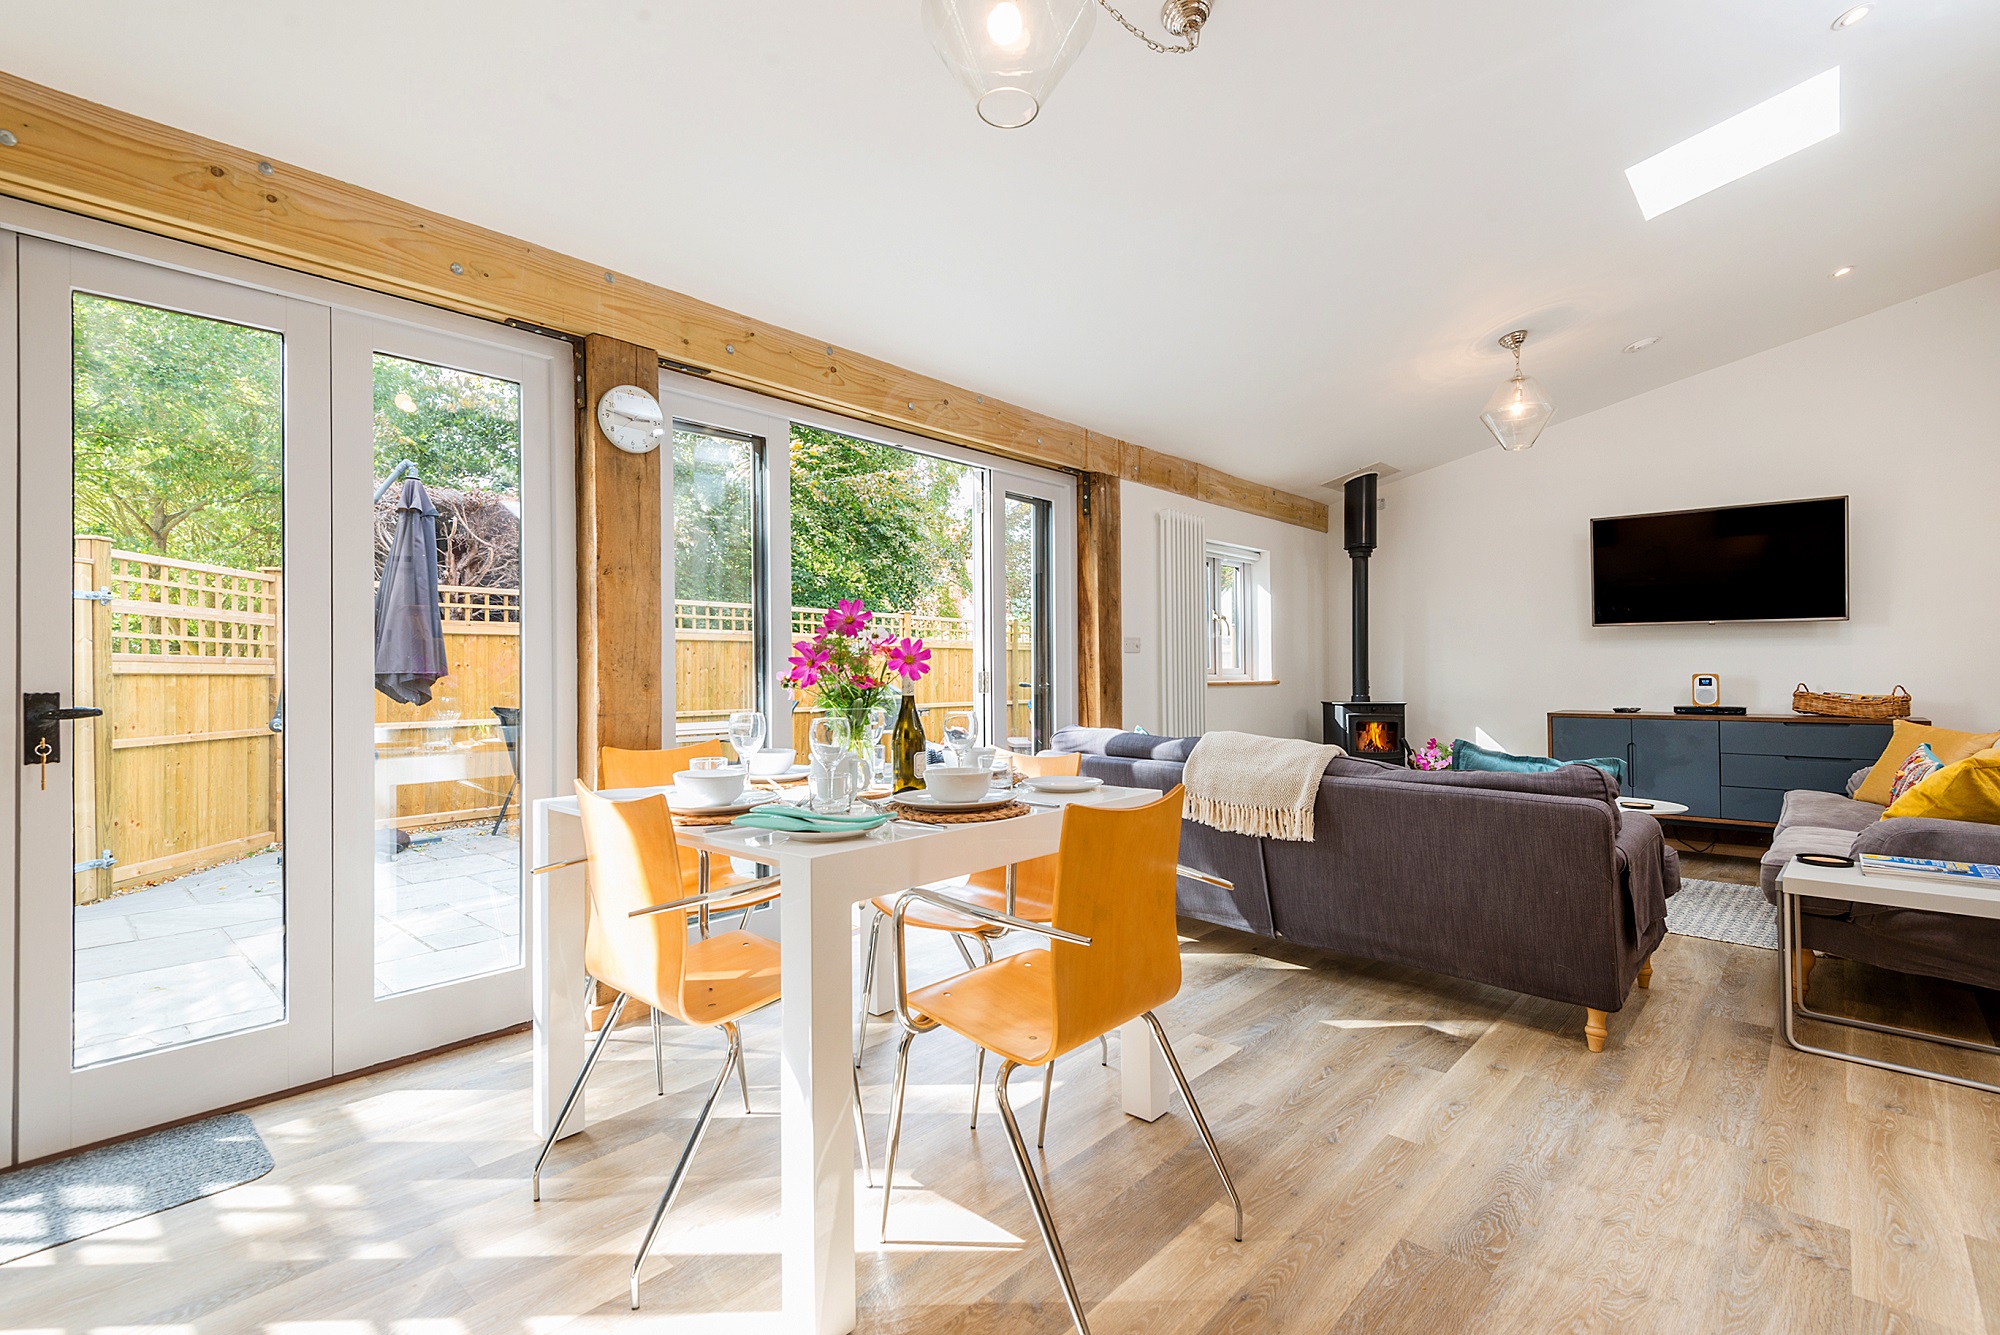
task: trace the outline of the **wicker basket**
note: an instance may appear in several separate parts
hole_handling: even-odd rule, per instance
[[[1792,707],[1795,713],[1883,721],[1905,718],[1911,715],[1912,703],[1909,693],[1899,684],[1887,695],[1823,693],[1809,690],[1803,682],[1795,688]]]

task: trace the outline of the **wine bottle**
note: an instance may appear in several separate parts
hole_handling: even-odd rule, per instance
[[[927,743],[919,718],[914,683],[905,682],[901,705],[890,735],[890,744],[893,784],[892,791],[898,794],[923,788],[927,754]]]

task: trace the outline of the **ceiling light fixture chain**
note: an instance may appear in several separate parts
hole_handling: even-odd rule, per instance
[[[1211,0],[1164,0],[1161,19],[1170,36],[1185,37],[1186,45],[1170,46],[1156,40],[1130,21],[1108,0],[1099,0],[1100,4],[1121,26],[1155,52],[1165,54],[1188,54],[1196,50],[1202,29],[1210,15]]]

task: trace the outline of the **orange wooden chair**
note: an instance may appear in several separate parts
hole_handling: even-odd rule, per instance
[[[678,775],[687,770],[694,758],[710,756],[727,758],[729,751],[722,740],[715,739],[662,750],[634,750],[606,747],[600,749],[599,788],[608,789],[667,787],[674,784]],[[778,898],[777,888],[722,899],[707,911],[721,913],[742,910],[746,927],[750,911]],[[684,868],[690,876],[697,875],[708,854],[690,847],[680,849]],[[731,870],[712,871],[710,886],[728,886],[744,879]]]
[[[726,1058],[648,1226],[632,1266],[630,1304],[637,1310],[641,1269],[666,1214],[680,1190],[723,1088],[744,1062],[737,1020],[780,999],[780,946],[767,938],[742,930],[695,937],[689,928],[692,911],[732,893],[763,886],[713,888],[705,895],[687,893],[690,881],[665,799],[657,795],[625,801],[604,798],[576,784],[586,849],[589,883],[585,954],[588,975],[618,991],[606,1020],[538,1156],[531,1177],[534,1199],[539,1200],[540,1173],[603,1050],[628,995],[689,1025],[720,1027],[728,1037]],[[857,1135],[860,1130],[857,1080]]]
[[[1050,1209],[1008,1099],[1008,1079],[1019,1066],[1043,1065],[1138,1017],[1145,1019],[1158,1042],[1235,1210],[1235,1237],[1242,1240],[1242,1202],[1154,1010],[1180,991],[1181,964],[1174,912],[1182,797],[1179,787],[1140,809],[1073,806],[1066,809],[1045,924],[1011,916],[930,890],[904,891],[892,914],[898,972],[897,1013],[905,1032],[899,1047],[883,1211],[884,1235],[899,1137],[910,1046],[917,1034],[943,1026],[1000,1058],[994,1089],[1019,1172],[1076,1326],[1087,1335],[1087,1322]],[[919,904],[1050,938],[1050,947],[1015,954],[912,992],[901,972],[903,930]]]
[[[973,873],[959,897],[977,906],[1039,922],[1049,921],[1057,857],[1052,855],[1007,867],[993,868]],[[991,941],[1007,929],[954,911],[920,903],[912,906],[905,919],[908,926],[951,933],[968,969],[976,966],[964,942],[969,939],[978,942],[988,963],[992,962]],[[859,1068],[864,1053],[869,1004],[878,963],[880,932],[895,908],[895,896],[881,896],[870,901],[873,913],[863,973],[854,1060]],[[1013,768],[1028,777],[1073,776],[1080,774],[1081,752],[1046,756],[1012,755]],[[978,1088],[983,1079],[984,1048],[977,1051],[971,1124],[976,1129],[979,1098]],[[1045,1071],[1041,1134],[1045,1138],[1047,1097],[1052,1082],[1052,1065]],[[1100,1038],[1101,1062],[1108,1065],[1108,1049]],[[1010,893],[1008,882],[1010,872],[1015,882]]]

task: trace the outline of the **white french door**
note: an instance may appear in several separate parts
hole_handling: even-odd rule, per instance
[[[523,797],[554,790],[549,738],[556,709],[548,656],[523,651],[551,640],[549,381],[542,362],[517,350],[339,310],[333,321],[332,507],[334,766],[334,1065],[347,1071],[512,1024],[529,1016]],[[384,703],[376,683],[374,575],[378,548],[375,490],[409,465],[426,487],[491,497],[439,521],[441,614],[450,673],[433,684],[426,704]],[[493,578],[493,533],[466,534],[487,515],[507,538],[511,511],[515,577]]]
[[[566,780],[560,749],[575,735],[562,702],[571,601],[555,574],[569,546],[568,346],[431,312],[214,256],[237,282],[186,271],[206,253],[146,240],[177,268],[0,230],[0,316],[12,334],[0,391],[18,411],[18,492],[5,505],[18,540],[0,545],[0,563],[14,561],[19,707],[5,730],[15,756],[17,905],[10,936],[14,1119],[0,1162],[26,1160],[215,1109],[526,1021],[530,956],[520,832],[528,804]],[[378,487],[390,473],[417,477],[443,506],[436,552],[446,672],[406,699],[378,692],[374,584],[403,490]]]
[[[331,624],[309,610],[329,605],[327,308],[40,240],[20,238],[20,688],[24,696],[104,713],[40,729],[50,763],[25,764],[37,742],[24,706],[19,805],[18,1158],[33,1158],[332,1074],[330,771],[309,761],[331,748]],[[225,475],[262,502],[217,540],[256,554],[237,563],[141,558],[116,533],[172,538],[204,519],[202,491]],[[112,434],[138,443],[119,453],[100,448]],[[205,857],[226,870],[201,877]]]

